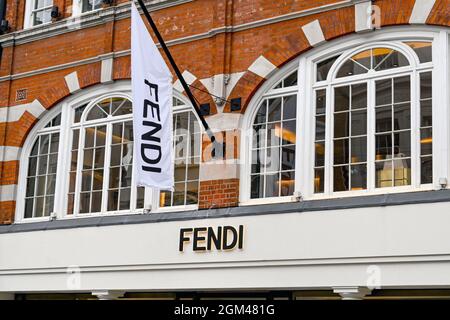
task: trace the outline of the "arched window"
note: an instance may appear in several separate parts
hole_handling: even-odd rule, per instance
[[[293,194],[295,182],[295,155],[296,133],[297,98],[297,70],[295,70],[277,83],[264,95],[254,116],[252,127],[251,161],[250,184],[250,197],[251,199],[289,196]]]
[[[49,216],[53,211],[56,180],[56,175],[58,159],[58,151],[60,139],[60,135],[59,130],[61,122],[61,114],[59,114],[48,122],[43,129],[39,130],[32,147],[28,161],[28,165],[26,177],[25,207],[24,212],[24,218],[35,218]]]
[[[132,117],[133,107],[128,93],[130,88],[124,84],[113,84],[91,89],[85,93],[73,96],[52,109],[32,130],[29,141],[24,145],[19,176],[19,198],[17,202],[18,219],[44,219],[49,216],[64,217],[72,217],[93,215],[141,212],[145,209],[174,208],[178,209],[191,208],[198,205],[200,149],[201,151],[201,131],[198,120],[188,105],[178,98],[174,98],[174,138],[175,188],[174,192],[155,192],[148,188],[134,186],[133,161],[133,132]]]
[[[133,188],[133,142],[132,103],[127,97],[113,96],[100,99],[79,107],[75,109],[72,130],[71,164],[69,174],[69,186],[67,214],[80,214],[89,213],[127,211],[143,208],[144,202],[144,188]]]
[[[332,57],[317,63],[315,92],[315,133],[314,192],[328,194],[347,191],[362,191],[427,184],[432,182],[431,68],[431,42],[408,42],[401,44],[369,47],[365,49]],[[417,94],[413,89],[420,86],[421,90]]]

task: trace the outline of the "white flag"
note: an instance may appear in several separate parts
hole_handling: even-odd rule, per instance
[[[131,13],[131,47],[133,114],[134,138],[135,178],[137,186],[144,186],[173,191],[174,179],[172,155],[172,76],[150,35],[133,1],[132,3]]]

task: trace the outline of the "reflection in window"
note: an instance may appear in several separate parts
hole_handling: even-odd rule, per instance
[[[408,66],[409,63],[405,56],[399,52],[395,50],[387,48],[374,48],[359,53],[346,60],[340,68],[337,74],[337,78],[339,78],[367,73],[370,70],[379,71]]]
[[[59,135],[60,115],[58,115],[47,124],[40,132],[32,148],[28,161],[27,179],[25,197],[25,212],[24,217],[27,218],[49,216],[53,212],[55,188],[58,159]]]
[[[432,173],[433,169],[432,160],[432,143],[433,145],[432,131],[432,72],[425,72],[420,74],[420,147],[421,179],[422,184],[432,183]]]
[[[295,179],[295,154],[296,132],[296,120],[297,96],[294,94],[287,94],[281,97],[264,99],[261,104],[255,117],[253,125],[253,131],[251,165],[251,198],[257,198],[285,196],[292,195],[294,191]]]
[[[119,97],[106,98],[93,104],[88,108],[84,105],[75,109],[74,116],[75,126],[72,131],[72,142],[71,161],[69,173],[69,186],[67,212],[69,214],[78,213],[83,214],[87,213],[110,212],[143,208],[144,194],[144,187],[132,188],[133,140],[132,113],[132,103],[128,99]]]
[[[103,8],[102,7],[102,0],[82,0],[82,13],[95,10]]]
[[[32,3],[31,20],[32,26],[35,26],[49,22],[51,22],[51,12],[53,5],[53,0],[34,0],[33,5]]]
[[[422,63],[431,62],[432,60],[432,43],[430,42],[407,42],[405,43],[409,46],[414,50],[418,57],[421,64]]]
[[[174,112],[173,121],[174,139],[173,143],[174,153],[174,162],[175,166],[174,171],[175,185],[174,192],[164,191],[160,192],[160,207],[180,206],[187,205],[193,205],[198,203],[199,181],[199,167],[201,159],[201,132],[198,120],[192,111]],[[184,104],[176,98],[173,106],[183,106]]]

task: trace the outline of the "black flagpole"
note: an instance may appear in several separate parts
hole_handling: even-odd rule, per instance
[[[143,1],[144,0],[137,0],[145,16],[157,38],[169,61],[172,66],[186,93],[189,99],[201,121],[212,143],[216,143],[216,139],[204,117],[201,113],[198,105],[190,89],[173,58],[162,37],[150,15]]]

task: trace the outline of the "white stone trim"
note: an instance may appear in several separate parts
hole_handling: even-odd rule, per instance
[[[199,180],[202,181],[218,180],[233,179],[238,179],[240,172],[240,166],[237,160],[233,159],[231,160],[222,161],[224,160],[210,161],[202,163],[199,175]]]
[[[372,10],[372,1],[366,1],[359,3],[355,4],[355,31],[357,32],[361,32],[368,31],[372,30],[372,18],[371,14]]]
[[[13,184],[9,185],[0,185],[0,202],[9,201],[15,201],[15,193],[17,185]]]
[[[315,20],[301,27],[307,39],[311,46],[317,46],[322,43],[326,41],[320,24],[319,20]]]
[[[31,113],[35,118],[39,118],[44,111],[46,110],[39,101],[36,99],[32,102],[27,104],[23,104],[15,106],[9,107],[0,108],[0,123],[7,122],[14,122],[19,120],[23,115],[25,111]]]
[[[69,74],[64,77],[65,80],[70,93],[74,93],[80,90],[80,85],[79,83],[77,71],[75,71]]]
[[[409,23],[412,24],[422,24],[426,23],[426,21],[434,5],[436,0],[416,0],[410,18]]]
[[[7,146],[0,146],[0,156],[3,155],[3,158],[0,158],[2,162],[3,161],[12,161],[19,160],[19,154],[21,150],[21,147]]]
[[[207,117],[207,121],[210,127],[213,132],[236,130],[241,128],[242,114],[238,113],[218,113]]]
[[[112,79],[113,73],[113,59],[114,58],[110,57],[109,58],[101,60],[101,83],[108,83],[113,81],[113,77]]]
[[[248,69],[250,71],[263,78],[267,78],[273,71],[277,69],[277,67],[271,62],[262,55],[261,54],[252,64]]]
[[[197,80],[197,77],[191,73],[187,70],[185,70],[182,74],[183,77],[188,85],[190,85]],[[173,88],[179,92],[184,92],[184,89],[179,79],[178,79],[174,82],[173,87]]]

